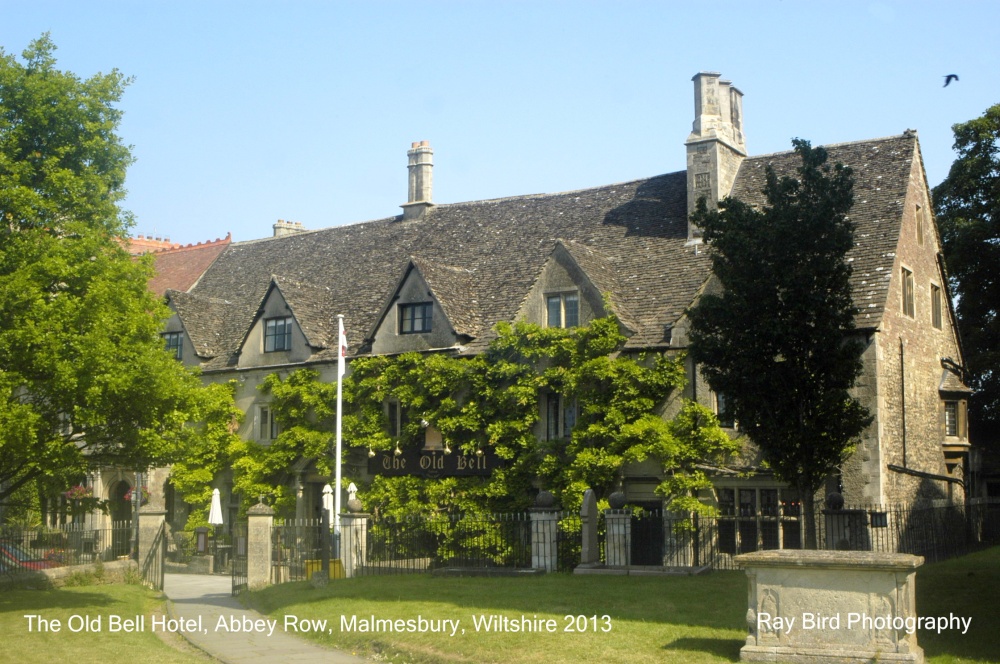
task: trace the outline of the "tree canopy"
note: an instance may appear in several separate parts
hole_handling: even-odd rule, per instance
[[[85,80],[55,68],[54,47],[47,35],[30,44],[21,61],[0,50],[0,502],[32,483],[50,493],[67,489],[90,468],[109,465],[133,469],[170,461],[193,432],[184,425],[204,407],[200,381],[165,352],[160,332],[169,310],[145,288],[152,269],[149,261],[133,261],[123,247],[132,217],[118,206],[125,195],[124,178],[132,157],[116,132],[122,113],[116,107],[128,82],[120,73],[99,74]]]
[[[807,544],[816,547],[812,497],[829,473],[846,459],[859,435],[872,420],[867,410],[848,393],[861,369],[862,344],[853,337],[855,311],[849,282],[851,270],[844,257],[853,244],[853,226],[848,216],[853,203],[851,170],[839,164],[830,169],[824,148],[812,148],[807,141],[795,140],[793,144],[802,161],[795,177],[779,177],[768,167],[764,192],[767,204],[759,210],[744,202],[730,198],[721,202],[719,211],[709,211],[702,200],[693,221],[702,228],[711,247],[714,274],[721,292],[707,292],[691,310],[691,352],[713,390],[724,395],[731,414],[758,447],[777,478],[798,488],[805,513]]]
[[[971,386],[976,390],[969,403],[970,432],[981,440],[995,440],[1000,431],[1000,287],[1000,104],[988,108],[982,117],[953,126],[957,156],[945,180],[932,191],[956,314]]]

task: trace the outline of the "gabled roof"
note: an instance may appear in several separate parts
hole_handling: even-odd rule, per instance
[[[686,173],[681,172],[566,193],[534,195],[434,206],[421,218],[403,222],[402,216],[229,245],[191,290],[201,297],[229,300],[248,327],[275,274],[286,280],[313,285],[317,337],[322,335],[342,312],[351,355],[366,352],[364,338],[383,314],[386,299],[399,284],[400,267],[413,260],[439,299],[453,324],[474,339],[463,348],[471,354],[485,349],[497,321],[513,321],[527,293],[557,244],[561,243],[602,291],[606,289],[634,332],[627,345],[633,348],[663,347],[669,343],[669,328],[680,318],[710,274],[710,259],[705,247],[687,246]],[[827,147],[832,163],[843,162],[855,169],[855,206],[851,215],[857,226],[857,244],[850,254],[859,327],[874,327],[881,321],[916,141],[907,135]],[[792,174],[800,162],[793,151],[745,159],[739,171],[732,194],[752,203],[763,203],[764,166],[771,164],[779,174]],[[313,355],[316,361],[336,359],[335,344]],[[226,366],[222,357],[205,364],[207,370]],[[301,291],[303,301],[313,296]]]
[[[480,330],[476,317],[478,306],[474,293],[475,275],[472,271],[413,257],[409,257],[395,285],[389,293],[379,315],[365,337],[365,343],[371,342],[389,311],[394,304],[412,272],[416,271],[430,290],[455,332],[460,335],[473,336]]]
[[[331,287],[311,284],[276,275],[271,277],[275,288],[279,290],[310,346],[314,348],[327,348],[336,333],[337,312],[332,305]]]
[[[854,173],[854,204],[850,216],[855,225],[855,247],[846,255],[853,268],[851,280],[854,302],[859,311],[855,319],[856,328],[867,329],[877,327],[883,316],[903,215],[905,198],[912,164],[917,155],[917,142],[914,136],[905,135],[826,146],[829,164],[842,163],[851,167]],[[793,151],[747,158],[741,166],[731,195],[751,204],[763,205],[766,201],[763,194],[766,166],[771,165],[778,176],[793,176],[802,162]]]
[[[424,279],[455,331],[459,334],[473,337],[480,333],[481,324],[478,317],[479,308],[475,293],[477,282],[477,275],[472,270],[443,264],[421,258],[414,257],[411,262]]]
[[[218,357],[224,360],[238,348],[239,342],[247,325],[243,308],[224,299],[208,297],[169,289],[165,294],[179,317],[198,356],[205,359],[209,359]]]
[[[575,241],[557,242],[556,250],[563,249],[577,265],[601,294],[609,296],[607,304],[618,319],[629,331],[634,333],[639,327],[637,322],[626,308],[619,303],[623,290],[617,274],[611,263],[597,250]]]
[[[148,283],[149,290],[160,296],[164,296],[167,290],[188,291],[204,272],[231,242],[231,234],[227,234],[225,238],[203,243],[184,245],[177,245],[171,248],[154,252],[155,273]]]

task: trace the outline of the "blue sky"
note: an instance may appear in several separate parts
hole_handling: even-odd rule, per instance
[[[265,237],[279,217],[319,228],[395,215],[406,198],[406,150],[412,141],[429,140],[435,151],[434,201],[444,203],[585,188],[685,169],[684,143],[693,122],[692,75],[701,70],[718,71],[743,91],[747,144],[751,155],[787,150],[794,136],[820,144],[858,140],[918,129],[930,185],[939,183],[953,161],[951,124],[975,118],[1000,99],[1000,2],[803,2],[767,0],[738,2],[326,2],[61,2],[0,0],[0,46],[18,55],[30,41],[48,30],[58,47],[59,66],[84,77],[114,68],[135,77],[121,105],[126,114],[120,131],[138,159],[129,174],[127,207],[137,215],[136,231],[191,243],[232,234],[237,241]],[[944,74],[957,73],[962,80],[943,89]]]

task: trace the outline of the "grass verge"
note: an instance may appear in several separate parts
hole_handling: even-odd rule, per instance
[[[426,664],[472,662],[485,664],[496,662],[534,664],[588,661],[617,662],[737,662],[745,634],[746,576],[739,572],[717,572],[701,577],[641,577],[552,575],[524,578],[440,578],[427,575],[368,577],[334,582],[318,590],[305,583],[283,584],[250,594],[253,607],[274,617],[291,616],[298,620],[327,620],[325,629],[304,634],[326,645],[389,662]],[[973,616],[970,632],[918,632],[918,640],[932,664],[958,664],[1000,661],[999,615],[995,604],[1000,592],[1000,547],[946,562],[921,567],[917,577],[917,606],[920,616]],[[456,635],[436,633],[364,633],[357,628],[369,619],[460,621]],[[478,616],[554,620],[555,633],[477,631]],[[586,616],[580,623],[566,616]],[[346,630],[354,616],[355,631]],[[584,628],[567,633],[567,626]]]
[[[162,607],[162,601],[138,585],[120,585],[84,586],[47,590],[5,590],[0,593],[0,634],[4,636],[0,661],[28,664],[50,664],[54,662],[156,662],[160,664],[186,664],[210,661],[198,652],[184,652],[175,649],[160,639],[152,630],[149,616]],[[139,615],[147,615],[145,632],[111,632],[109,622],[111,614],[130,620]],[[70,621],[72,616],[87,616],[92,620],[101,617],[101,631],[70,631]],[[26,615],[39,615],[51,624],[57,619],[61,625],[60,631],[29,631]],[[82,625],[80,618],[72,618],[74,627]]]

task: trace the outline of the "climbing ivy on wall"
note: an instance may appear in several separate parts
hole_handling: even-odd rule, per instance
[[[706,512],[695,492],[710,485],[698,463],[720,461],[739,447],[719,428],[715,415],[697,403],[677,400],[673,419],[663,419],[664,408],[685,382],[683,358],[657,353],[629,353],[622,350],[626,340],[615,317],[606,317],[579,328],[553,329],[526,323],[500,324],[487,351],[474,357],[411,353],[355,359],[344,383],[344,446],[376,451],[422,448],[425,425],[434,427],[453,451],[468,454],[490,447],[505,464],[488,477],[451,477],[435,479],[378,476],[366,484],[355,477],[365,509],[393,516],[450,511],[470,513],[518,511],[530,506],[538,487],[551,491],[564,509],[577,509],[588,487],[604,499],[619,487],[624,463],[652,459],[661,463],[665,478],[659,489],[673,509]],[[304,368],[284,378],[272,374],[261,387],[272,395],[272,407],[283,431],[268,447],[247,440],[243,455],[234,462],[236,490],[255,498],[260,492],[272,496],[279,509],[290,510],[294,504],[286,471],[300,458],[312,458],[319,473],[333,475],[332,458],[336,385],[319,381],[317,372]],[[575,401],[578,416],[570,437],[540,441],[538,428],[544,394],[556,394],[568,402]],[[385,402],[396,401],[403,414],[398,437],[390,438]]]

